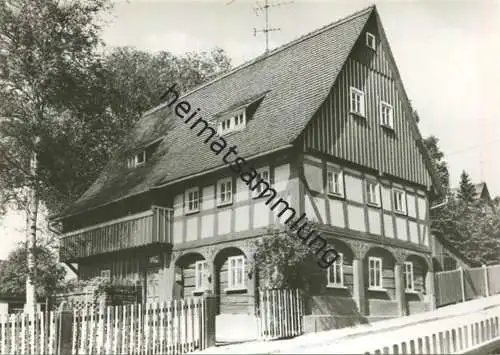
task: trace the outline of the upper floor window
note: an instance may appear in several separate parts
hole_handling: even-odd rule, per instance
[[[366,183],[366,189],[367,203],[371,205],[379,206],[380,205],[379,192],[379,184],[376,182],[367,180]]]
[[[391,128],[393,128],[393,107],[389,104],[385,102],[381,101],[383,102],[380,102],[380,113],[381,125]]]
[[[406,195],[404,190],[393,188],[393,207],[396,212],[402,213],[406,213]]]
[[[200,201],[199,191],[198,187],[195,187],[190,189],[186,190],[185,194],[186,206],[186,213],[194,212],[199,211],[199,207]]]
[[[344,280],[343,275],[344,277],[343,264],[343,254],[338,252],[338,256],[334,263],[327,269],[327,287],[344,287]]]
[[[246,115],[245,110],[242,110],[230,117],[225,118],[219,121],[218,127],[218,131],[219,135],[222,135],[230,132],[235,131],[242,129],[246,126]]]
[[[365,105],[364,92],[354,87],[350,87],[350,109],[351,113],[352,113],[363,116],[365,115]]]
[[[232,178],[228,178],[220,180],[219,180],[217,185],[218,187],[218,193],[217,204],[219,205],[223,205],[232,203]]]
[[[382,258],[378,257],[369,257],[368,263],[369,277],[369,288],[372,289],[382,289],[383,287],[383,283],[382,262]]]
[[[133,155],[128,157],[127,162],[127,164],[128,168],[132,168],[142,165],[146,162],[146,152],[145,150],[134,154]]]
[[[370,48],[375,50],[376,48],[376,36],[369,32],[366,32],[366,45]]]
[[[196,261],[195,266],[195,289],[196,291],[200,291],[204,290],[208,288],[208,263],[204,260],[200,260],[202,261]]]
[[[260,183],[261,180],[266,182],[270,185],[271,185],[270,176],[270,172],[269,167],[263,167],[259,169],[256,169],[257,175],[258,176],[254,179],[256,185],[254,190],[253,191],[253,195],[255,198],[261,196],[261,194],[266,189],[266,185],[264,183]],[[262,196],[269,196],[270,192],[266,191]]]
[[[238,256],[233,256],[228,258],[228,285],[229,289],[237,289],[246,288],[245,283],[245,260],[243,254]]]
[[[415,291],[414,284],[414,280],[413,263],[411,262],[404,262],[404,267],[403,271],[404,277],[405,287],[405,291],[409,292],[413,292]]]
[[[327,193],[339,196],[343,196],[344,190],[342,171],[329,167],[327,170]]]

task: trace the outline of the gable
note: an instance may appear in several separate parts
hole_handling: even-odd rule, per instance
[[[389,59],[391,55],[375,13],[373,13],[367,23],[351,52],[329,95],[304,132],[304,149],[321,152],[349,162],[369,168],[375,171],[428,187],[432,185],[431,169],[419,144],[420,135],[413,119],[406,96],[398,80],[397,70]],[[350,90],[351,86],[364,92],[365,114],[361,117],[350,113]],[[392,105],[393,129],[381,126],[380,107],[381,101]],[[375,51],[367,47],[365,32],[375,34],[377,46]]]

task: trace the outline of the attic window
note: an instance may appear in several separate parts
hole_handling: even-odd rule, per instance
[[[128,168],[133,168],[142,165],[146,162],[146,151],[144,150],[129,156],[129,157],[127,161]]]
[[[370,32],[366,32],[366,45],[370,48],[374,50],[376,49],[376,40],[375,36],[371,33]]]
[[[246,124],[246,114],[245,109],[234,114],[230,117],[227,117],[219,121],[218,127],[218,131],[219,135],[222,135],[245,128]]]

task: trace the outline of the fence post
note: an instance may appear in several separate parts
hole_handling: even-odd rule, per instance
[[[484,272],[484,276],[485,292],[485,297],[488,297],[489,295],[489,290],[488,273],[488,268],[483,263],[482,267]]]
[[[59,307],[56,317],[56,342],[57,346],[56,353],[58,355],[66,355],[72,353],[73,329],[73,313],[69,305],[66,301],[63,301]]]
[[[464,271],[462,267],[461,266],[457,269],[459,269],[460,275],[461,290],[462,302],[465,302],[465,292],[464,275]]]
[[[205,343],[207,348],[215,346],[216,342],[216,326],[217,296],[212,294],[205,296],[203,300],[205,303],[204,322],[203,326],[206,328],[199,331],[206,336],[205,340],[206,339]]]

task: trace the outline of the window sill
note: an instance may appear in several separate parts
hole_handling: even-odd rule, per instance
[[[386,124],[381,124],[381,128],[382,127],[392,132],[394,132],[394,127]]]
[[[247,287],[242,286],[240,287],[227,288],[223,290],[225,291],[223,292],[228,293],[238,292],[247,291]]]
[[[347,286],[334,284],[327,284],[326,288],[339,289],[347,289]]]
[[[419,294],[419,292],[415,290],[411,290],[407,289],[406,288],[405,293],[410,294]]]
[[[366,202],[368,203],[366,204],[370,207],[379,208],[381,207],[379,203]]]
[[[359,113],[354,111],[350,111],[350,115],[351,115],[358,118],[366,119],[366,118],[365,114]]]
[[[231,201],[222,202],[218,202],[217,205],[217,207],[224,207],[232,204],[233,203],[232,199]]]
[[[208,290],[200,289],[196,289],[192,291],[192,294],[195,295],[199,295],[203,294]]]
[[[394,210],[394,213],[401,215],[407,216],[407,212],[405,211]]]
[[[387,289],[382,287],[370,287],[369,286],[368,291],[383,292],[387,292]]]
[[[185,216],[195,214],[200,212],[200,211],[198,208],[197,210],[185,211],[184,215],[187,215]]]
[[[330,192],[329,192],[326,194],[330,197],[339,199],[343,199],[345,198],[343,194],[334,193]]]

